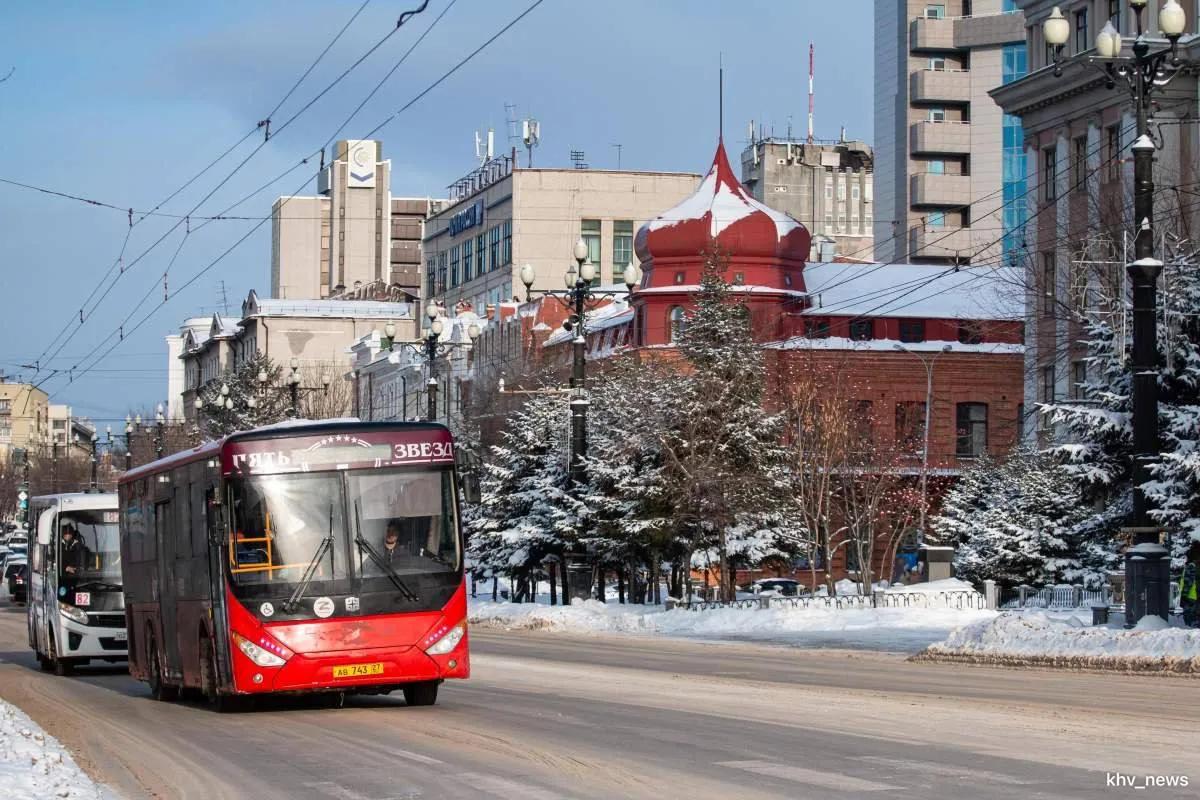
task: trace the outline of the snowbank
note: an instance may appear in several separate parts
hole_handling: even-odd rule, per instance
[[[112,796],[94,782],[77,766],[65,748],[45,732],[25,714],[12,705],[0,699],[0,793],[8,800],[42,800],[46,798],[104,798]]]
[[[915,652],[942,638],[961,625],[994,618],[996,611],[912,608],[818,609],[775,607],[768,609],[725,608],[697,611],[605,603],[593,600],[566,606],[470,601],[469,619],[472,625],[513,630],[542,629],[579,633],[612,633],[654,635],[712,640],[754,641],[812,648],[839,648]]]
[[[1137,671],[1164,671],[1200,675],[1200,630],[1165,626],[1165,623],[1139,625],[1138,629],[1128,630],[1114,626],[1086,626],[1074,619],[1058,619],[1043,613],[1002,614],[993,619],[976,622],[953,632],[943,641],[930,646],[918,656],[923,659],[1095,668]]]
[[[957,578],[950,578],[941,580],[906,585],[897,584],[885,590],[889,593],[904,593],[937,594],[947,592],[977,592],[973,585]]]

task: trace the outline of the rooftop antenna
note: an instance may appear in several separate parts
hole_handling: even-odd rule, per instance
[[[623,145],[619,143],[609,145],[617,150],[617,170],[619,171],[621,168],[621,156]]]
[[[588,169],[589,167],[585,160],[586,157],[584,151],[580,150],[570,150],[570,159],[573,163],[575,169]]]
[[[532,151],[540,143],[540,123],[535,119],[529,119],[522,120],[522,139],[527,151],[527,167],[532,169],[533,163]]]
[[[723,53],[719,53],[719,89],[718,93],[719,97],[719,142],[723,142]]]
[[[811,145],[814,141],[814,63],[815,59],[814,52],[814,45],[810,41],[809,57],[808,109],[807,132],[807,142]]]
[[[488,128],[486,136],[486,150],[483,134],[479,131],[475,131],[475,152],[477,160],[479,160],[481,166],[491,160],[494,155],[494,129]]]

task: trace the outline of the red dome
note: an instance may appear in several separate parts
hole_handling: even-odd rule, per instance
[[[694,194],[641,227],[634,244],[639,260],[644,264],[654,259],[697,258],[715,239],[722,250],[729,252],[734,258],[757,257],[803,264],[809,256],[811,236],[803,225],[786,214],[767,207],[749,195],[735,176],[729,164],[722,142],[718,146],[710,171]]]

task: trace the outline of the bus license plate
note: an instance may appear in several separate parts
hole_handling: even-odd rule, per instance
[[[121,642],[127,642],[127,634],[124,630],[119,632],[115,632],[112,637],[114,641]]]
[[[363,677],[382,674],[384,671],[384,665],[381,661],[374,663],[356,664],[333,667],[333,678],[346,678]]]

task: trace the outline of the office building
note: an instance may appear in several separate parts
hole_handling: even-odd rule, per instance
[[[34,450],[41,447],[49,441],[49,406],[47,393],[30,384],[9,382],[0,374],[0,457],[6,462],[10,459],[13,447]]]
[[[874,258],[883,261],[995,264],[1019,247],[1024,216],[1025,163],[1019,119],[1004,114],[989,95],[989,91],[1026,73],[1026,47],[1023,17],[1014,0],[877,0],[875,6],[875,87]]]

